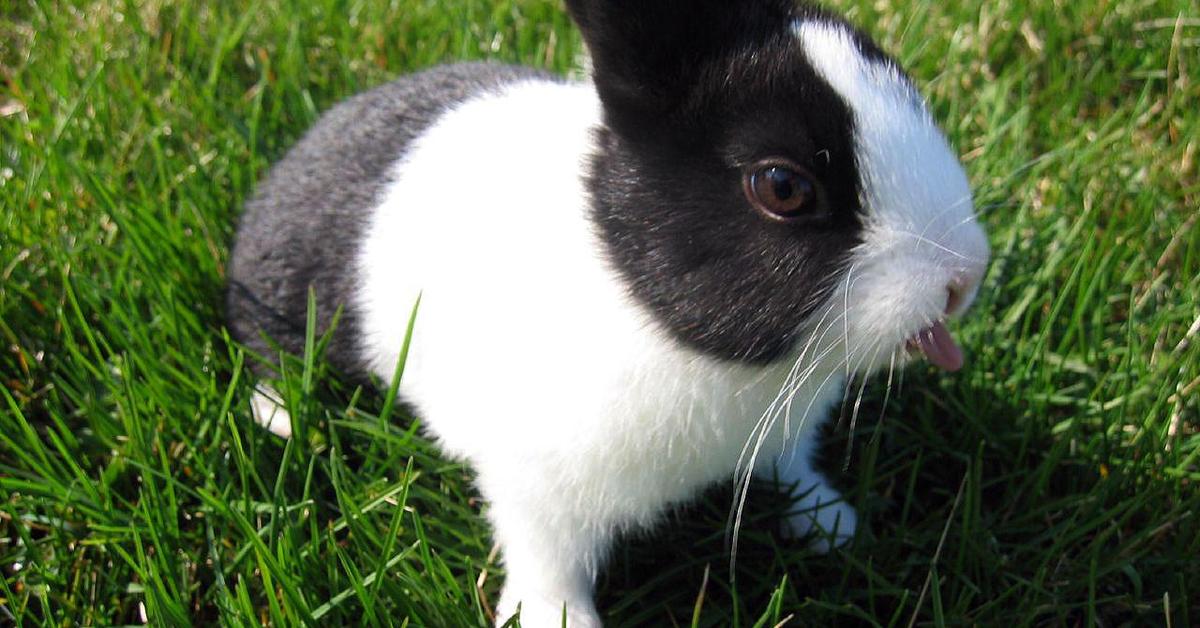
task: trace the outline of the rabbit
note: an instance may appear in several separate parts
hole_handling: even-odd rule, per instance
[[[848,379],[924,358],[941,369],[956,371],[965,359],[945,322],[971,305],[986,270],[990,250],[962,167],[907,74],[868,38],[837,15],[792,0],[566,0],[590,56],[589,78],[574,82],[531,69],[480,62],[434,67],[358,95],[332,108],[269,173],[245,208],[229,263],[228,322],[233,337],[263,356],[302,351],[310,288],[321,332],[340,312],[326,358],[350,376],[392,379],[414,310],[413,332],[399,391],[445,454],[472,466],[507,574],[495,612],[498,625],[518,613],[524,626],[600,626],[592,585],[616,536],[652,525],[664,511],[731,477],[742,489],[752,476],[777,480],[797,501],[785,529],[825,553],[854,538],[857,513],[812,463],[821,427],[843,396]],[[286,437],[291,421],[266,383],[251,404],[257,420]]]

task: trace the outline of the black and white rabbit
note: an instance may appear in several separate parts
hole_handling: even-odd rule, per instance
[[[599,626],[591,588],[614,534],[653,523],[664,510],[718,481],[760,473],[795,487],[798,503],[789,527],[797,534],[815,533],[820,550],[845,542],[855,533],[855,512],[811,465],[817,434],[851,374],[866,374],[920,352],[940,368],[957,369],[963,357],[942,321],[968,307],[990,255],[963,170],[908,77],[870,41],[836,16],[789,0],[567,0],[592,57],[592,79],[575,84],[528,69],[485,64],[442,66],[385,85],[335,106],[273,170],[245,211],[230,264],[229,323],[237,339],[270,356],[268,337],[288,351],[301,351],[308,291],[314,288],[322,327],[344,306],[328,355],[348,373],[392,377],[415,299],[422,299],[400,392],[447,454],[470,461],[508,572],[496,618],[502,623],[520,606],[526,626],[558,625],[565,607],[571,626]],[[291,423],[265,392],[253,404],[259,419],[286,435]]]

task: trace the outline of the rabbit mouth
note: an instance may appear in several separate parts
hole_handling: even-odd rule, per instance
[[[940,320],[921,330],[905,341],[905,346],[910,354],[922,354],[929,362],[938,367],[949,372],[954,372],[962,368],[964,359],[962,351],[945,325],[944,321]]]

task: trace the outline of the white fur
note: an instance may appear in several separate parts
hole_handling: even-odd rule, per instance
[[[863,191],[861,200],[868,218],[863,242],[853,254],[848,274],[833,302],[843,302],[838,315],[844,317],[843,335],[852,371],[869,372],[888,364],[907,338],[945,316],[963,311],[972,299],[986,268],[989,252],[986,236],[974,217],[974,208],[966,175],[915,88],[894,66],[865,59],[849,32],[839,26],[823,21],[801,21],[794,25],[810,63],[852,109],[856,131],[856,155]],[[954,312],[946,312],[951,289],[956,293]]]
[[[592,86],[525,82],[474,99],[443,115],[395,168],[395,178],[373,216],[358,264],[364,280],[357,304],[362,314],[363,345],[376,375],[391,377],[414,299],[422,298],[401,390],[448,453],[470,461],[477,473],[508,573],[497,619],[502,622],[521,604],[524,626],[558,625],[564,603],[574,626],[599,625],[591,597],[592,581],[614,532],[651,523],[666,506],[688,499],[709,484],[732,477],[736,467],[769,470],[791,444],[805,449],[784,471],[811,506],[827,506],[838,497],[807,461],[814,430],[840,395],[841,377],[835,360],[798,370],[788,363],[766,369],[719,362],[677,345],[628,294],[603,258],[589,218],[583,178],[601,110]],[[842,509],[839,536],[848,538],[854,528]],[[812,511],[793,526],[802,533],[816,523]],[[794,391],[788,399],[777,398],[787,382]],[[771,424],[759,423],[772,407]],[[827,346],[809,346],[810,357]]]
[[[252,415],[255,421],[272,433],[283,438],[290,438],[292,434],[291,419],[278,393],[268,386],[260,383],[256,386],[256,390],[251,400],[251,407]]]

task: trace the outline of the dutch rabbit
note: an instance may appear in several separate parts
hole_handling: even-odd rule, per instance
[[[724,479],[744,485],[752,473],[778,478],[797,492],[790,529],[824,551],[853,537],[856,515],[811,463],[818,433],[851,375],[865,375],[922,353],[939,368],[958,369],[964,358],[943,321],[968,307],[983,276],[989,251],[962,167],[903,70],[864,35],[824,10],[786,0],[567,0],[591,57],[590,79],[574,83],[531,69],[489,64],[446,65],[399,79],[337,105],[274,167],[244,211],[229,269],[228,320],[235,337],[259,354],[302,350],[310,287],[322,329],[341,311],[327,357],[346,373],[392,378],[415,300],[421,299],[400,391],[446,454],[470,462],[508,573],[496,616],[501,624],[519,608],[525,626],[558,626],[564,607],[571,626],[599,626],[591,586],[615,534],[652,524],[665,509]],[[285,435],[291,424],[264,386],[253,407],[260,420]]]

